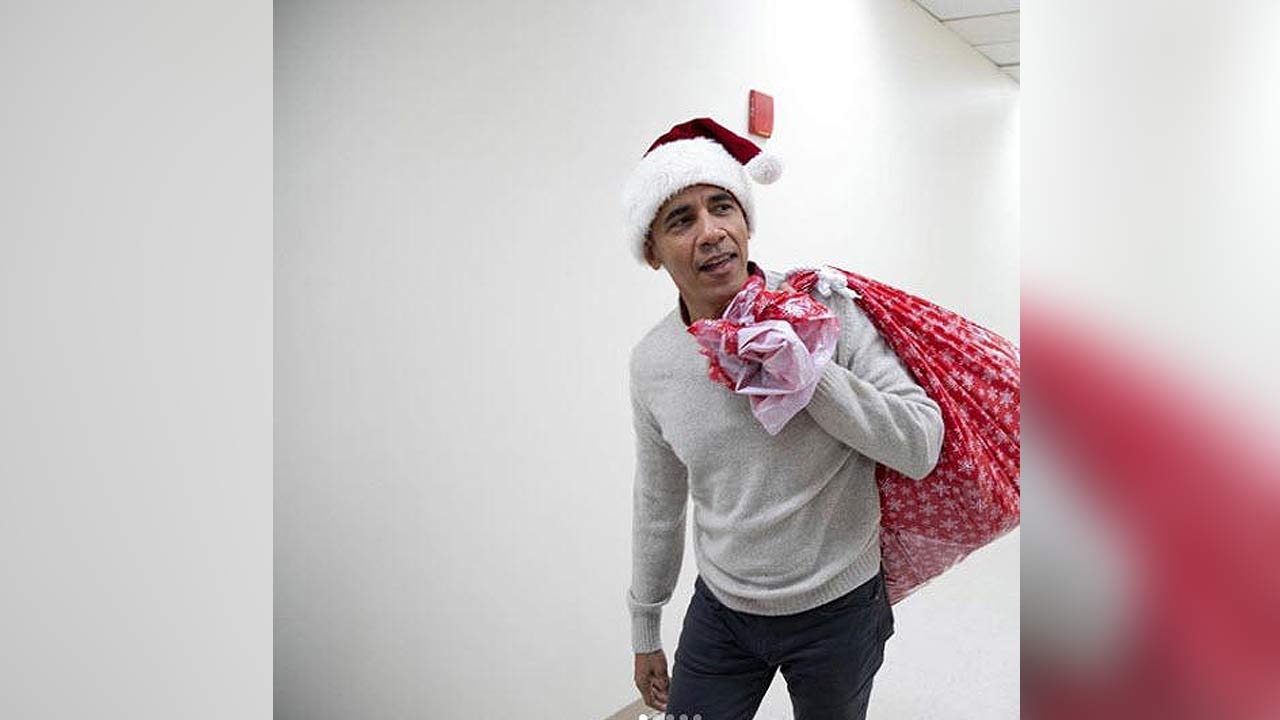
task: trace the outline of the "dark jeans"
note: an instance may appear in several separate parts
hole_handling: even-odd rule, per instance
[[[751,720],[770,685],[777,669],[781,668],[792,701],[795,720],[864,720],[873,679],[882,663],[885,641],[894,633],[894,620],[881,573],[843,596],[809,611],[786,616],[764,616],[734,611],[722,605],[698,576],[693,596],[685,616],[673,667],[666,716],[680,720]]]

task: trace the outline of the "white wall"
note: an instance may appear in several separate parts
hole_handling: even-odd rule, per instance
[[[281,3],[277,5],[276,708],[281,718],[520,717],[600,718],[636,698],[624,597],[628,583],[633,440],[626,400],[626,358],[632,345],[676,300],[668,276],[635,265],[623,246],[618,192],[624,177],[653,139],[677,121],[708,114],[744,132],[748,88],[776,95],[776,145],[790,163],[781,182],[758,191],[760,221],[752,256],[766,267],[820,261],[843,265],[929,297],[1017,340],[1018,86],[906,0],[868,0],[805,6],[764,3]],[[1017,534],[898,607],[898,628],[873,700],[873,717],[917,717],[940,696],[967,717],[1013,717],[1017,690]],[[691,553],[663,623],[670,661],[694,573]],[[994,674],[974,683],[975,656]],[[776,685],[763,712],[778,712]]]

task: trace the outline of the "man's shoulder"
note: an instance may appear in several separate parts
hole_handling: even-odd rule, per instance
[[[766,277],[766,287],[769,289],[775,289],[786,279],[786,273],[782,271],[761,267]]]
[[[670,357],[670,350],[673,316],[678,315],[678,309],[672,309],[645,331],[638,341],[632,347],[629,358],[631,370],[633,374],[647,367],[652,367],[663,359]]]
[[[808,292],[809,297],[823,305],[838,318],[840,327],[840,339],[838,347],[837,356],[842,359],[856,348],[864,348],[879,337],[879,332],[864,308],[853,298],[842,293],[833,291],[823,294],[816,283]],[[779,283],[795,270],[778,273]],[[795,269],[817,269],[820,265],[799,266]]]

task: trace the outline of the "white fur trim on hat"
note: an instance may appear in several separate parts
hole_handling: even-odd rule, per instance
[[[754,206],[748,169],[739,162],[719,143],[709,138],[698,137],[665,143],[645,155],[627,180],[622,196],[626,219],[627,242],[637,260],[644,264],[644,241],[655,214],[668,199],[691,185],[706,184],[722,187],[733,194],[742,208],[750,230],[755,228]]]

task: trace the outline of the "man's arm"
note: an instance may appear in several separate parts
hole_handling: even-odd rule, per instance
[[[661,649],[661,609],[671,598],[680,573],[683,558],[688,490],[687,470],[663,438],[655,420],[637,393],[634,371],[631,382],[631,396],[636,442],[636,461],[633,496],[633,573],[627,601],[632,620],[633,653],[648,653]]]
[[[842,350],[826,366],[807,409],[811,417],[831,435],[861,453],[913,479],[921,479],[935,469],[941,450],[944,427],[940,408],[914,380],[907,369],[859,306],[851,299],[833,294],[823,300],[840,317]],[[842,362],[836,359],[845,354],[847,358]]]

